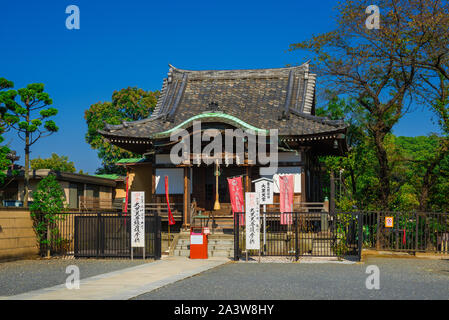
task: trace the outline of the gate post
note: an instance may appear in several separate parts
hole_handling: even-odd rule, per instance
[[[105,254],[105,225],[104,220],[102,217],[101,213],[99,214],[100,232],[100,253],[103,258]]]
[[[74,216],[74,256],[76,259],[79,255],[79,245],[78,243],[80,239],[79,238],[79,229],[78,225],[79,221],[77,216]]]
[[[100,223],[101,213],[97,213],[97,224],[96,237],[97,247],[96,254],[97,258],[99,257],[100,245],[101,238],[100,235]]]
[[[358,215],[358,261],[361,261],[362,256],[363,238],[363,216],[361,212],[359,212]]]
[[[161,257],[161,217],[159,216],[157,211],[155,211],[154,214],[154,224],[155,222],[154,234],[155,244],[154,249],[155,259],[160,259]]]
[[[377,224],[376,237],[376,250],[380,250],[381,246],[380,245],[380,231],[381,227],[380,216],[380,212],[378,212],[376,213],[377,217],[376,219]]]
[[[416,218],[415,235],[415,255],[418,250],[419,246],[418,244],[419,236],[418,231],[419,233],[419,217],[418,213],[416,213],[416,217],[415,220]]]
[[[298,241],[298,212],[295,212],[295,256],[297,262],[299,258]]]
[[[234,213],[234,261],[238,261],[239,259],[239,213]]]

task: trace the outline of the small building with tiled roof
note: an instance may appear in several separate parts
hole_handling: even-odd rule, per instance
[[[225,160],[236,159],[236,153],[220,152],[214,159],[224,160],[218,165],[219,179],[215,179],[216,165],[208,163],[194,164],[194,160],[199,158],[198,153],[190,151],[186,161],[176,164],[171,162],[169,156],[171,148],[180,141],[173,141],[173,134],[183,129],[193,135],[193,124],[201,121],[201,133],[211,128],[223,132],[227,129],[249,130],[258,134],[266,134],[273,130],[278,130],[278,171],[271,176],[287,173],[295,174],[295,204],[324,201],[317,156],[326,155],[343,155],[347,152],[346,135],[347,126],[342,120],[333,120],[315,115],[316,75],[310,71],[309,62],[298,66],[268,69],[195,71],[179,69],[169,65],[169,72],[163,82],[161,93],[155,109],[147,119],[115,125],[106,124],[100,132],[109,142],[119,147],[141,155],[143,157],[132,161],[123,160],[120,164],[126,166],[129,173],[139,167],[139,174],[133,177],[142,183],[146,181],[147,185],[138,187],[145,190],[147,202],[164,203],[165,197],[161,177],[168,176],[170,180],[170,198],[172,202],[182,204],[181,222],[185,227],[191,223],[191,202],[195,202],[197,211],[218,215],[230,215],[229,195],[226,178],[240,175],[244,176],[246,192],[252,190],[251,181],[267,175],[266,165],[247,160],[248,150],[245,143],[245,158],[227,165]],[[219,210],[213,210],[217,193],[221,205]],[[268,139],[267,145],[274,143]],[[277,194],[275,201],[280,199]]]
[[[30,191],[28,197],[29,202],[33,201],[32,193],[36,190],[39,182],[44,178],[50,175],[54,175],[64,192],[67,209],[76,211],[96,209],[121,209],[120,197],[124,198],[124,195],[117,195],[117,190],[124,189],[124,177],[108,175],[91,175],[68,172],[63,172],[47,169],[33,169],[29,171],[30,183]],[[25,197],[24,184],[24,179],[25,171],[24,167],[15,164],[14,167],[5,172],[6,174],[5,181],[0,187],[0,206],[22,206]]]

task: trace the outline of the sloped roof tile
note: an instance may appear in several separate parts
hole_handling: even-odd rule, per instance
[[[344,130],[347,126],[341,121],[333,121],[314,115],[314,108],[316,75],[309,72],[309,65],[306,63],[300,66],[272,69],[191,71],[179,69],[171,66],[167,77],[163,82],[162,91],[154,111],[148,119],[141,120],[120,125],[106,125],[104,130],[99,132],[106,136],[113,136],[143,138],[148,138],[160,132],[166,131],[201,113],[215,111],[238,118],[255,127],[266,129],[278,129],[280,135],[313,135]]]

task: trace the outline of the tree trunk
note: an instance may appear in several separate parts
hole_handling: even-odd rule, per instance
[[[385,133],[379,130],[374,132],[374,139],[376,150],[376,155],[379,165],[379,195],[380,205],[382,209],[387,209],[390,195],[390,172],[388,159],[386,149],[385,151],[384,143]]]
[[[27,132],[25,136],[25,163],[24,184],[24,200],[23,205],[24,207],[28,207],[29,187],[29,173],[30,167],[29,158],[30,154],[29,141],[29,133]]]

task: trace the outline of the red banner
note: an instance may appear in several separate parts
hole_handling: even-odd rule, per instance
[[[245,210],[244,205],[242,177],[240,176],[241,177],[230,178],[226,179],[228,180],[229,191],[231,203],[233,214],[236,212],[242,213],[239,216],[239,221],[240,225],[245,225],[245,218],[244,214],[243,214]]]
[[[165,189],[166,199],[168,210],[168,219],[169,225],[174,225],[175,223],[175,221],[172,214],[169,202],[169,189],[168,176],[165,176]]]
[[[123,210],[125,214],[125,217],[128,210],[128,171],[125,179],[126,183],[125,188],[125,201]]]
[[[280,200],[281,224],[281,225],[292,224],[292,216],[291,212],[293,212],[294,185],[294,175],[285,175],[283,176],[279,176]],[[291,214],[285,214],[289,212]]]

